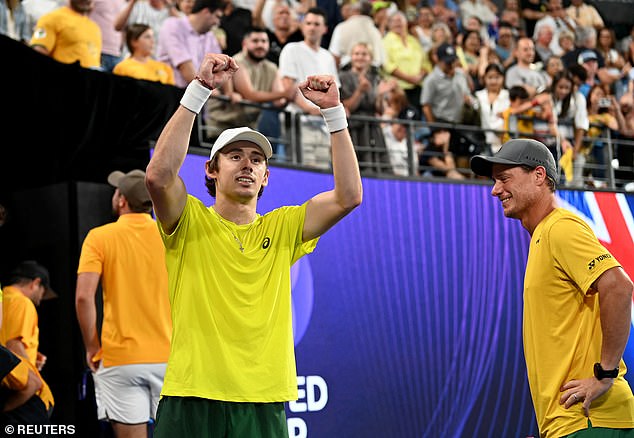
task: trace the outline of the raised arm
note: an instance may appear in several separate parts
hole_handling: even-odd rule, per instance
[[[317,195],[308,202],[302,237],[304,242],[315,238],[323,234],[360,204],[362,200],[362,185],[355,151],[348,131],[345,110],[340,101],[338,88],[333,76],[324,75],[320,76],[309,76],[306,81],[299,85],[299,89],[304,96],[320,108],[331,133],[332,160],[334,179],[334,189]]]
[[[178,174],[186,156],[190,137],[196,117],[211,94],[211,90],[220,86],[236,72],[238,67],[234,59],[224,54],[206,54],[197,76],[201,79],[194,79],[187,88],[184,94],[179,107],[164,128],[157,142],[155,150],[146,170],[146,184],[154,205],[154,210],[165,231],[169,232],[173,231],[184,209],[187,195],[184,184]]]

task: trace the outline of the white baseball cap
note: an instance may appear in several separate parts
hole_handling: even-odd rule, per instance
[[[212,160],[221,149],[231,143],[239,141],[248,141],[257,145],[263,152],[268,161],[273,155],[272,147],[268,139],[261,133],[246,127],[239,127],[224,130],[218,137],[214,143],[210,153],[210,160]]]

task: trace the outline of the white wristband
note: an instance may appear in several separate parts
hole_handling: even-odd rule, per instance
[[[196,79],[193,79],[187,87],[183,96],[180,102],[180,104],[189,110],[197,114],[199,114],[206,101],[207,101],[212,91],[204,86]]]
[[[347,119],[345,110],[343,104],[340,104],[334,107],[329,108],[325,109],[320,109],[322,115],[326,123],[328,129],[330,133],[333,133],[344,129],[348,127]]]

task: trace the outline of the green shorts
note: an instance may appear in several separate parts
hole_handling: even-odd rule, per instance
[[[631,428],[627,429],[617,429],[611,428],[593,427],[589,419],[588,422],[588,428],[575,432],[562,438],[634,438],[634,429]]]
[[[233,402],[220,401],[194,397],[184,397],[164,396],[159,402],[154,433],[154,438],[172,438],[176,437],[199,438],[288,438],[286,416],[283,402],[267,403]]]

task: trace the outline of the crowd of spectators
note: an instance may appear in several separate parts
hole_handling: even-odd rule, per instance
[[[630,179],[634,150],[625,140],[634,139],[633,93],[634,89],[634,22],[628,35],[618,35],[597,9],[585,0],[411,0],[404,1],[368,0],[179,0],[70,0],[66,7],[57,0],[48,0],[35,9],[29,0],[0,0],[0,32],[31,46],[61,62],[79,62],[85,67],[185,87],[192,79],[205,51],[239,55],[239,63],[248,71],[215,95],[224,94],[226,99],[205,113],[206,140],[213,141],[220,128],[245,124],[259,128],[272,137],[284,138],[280,112],[301,113],[301,157],[306,165],[328,169],[327,138],[319,117],[293,88],[307,73],[333,74],[340,83],[363,173],[390,173],[409,176],[442,174],[428,155],[443,150],[457,170],[443,174],[452,177],[472,177],[467,162],[475,153],[495,153],[505,139],[520,135],[543,139],[567,168],[560,182],[572,186],[605,186],[608,166],[612,166],[622,179]],[[416,166],[404,165],[394,150],[402,150],[404,140]],[[241,110],[235,106],[244,101],[261,103],[271,111],[254,106]],[[284,148],[276,142],[276,157],[284,158]],[[449,133],[448,148],[437,144],[445,142],[445,133]],[[592,103],[590,93],[603,96]],[[438,124],[447,125],[437,133]],[[405,114],[407,123],[398,123]],[[402,94],[406,100],[396,104]]]

